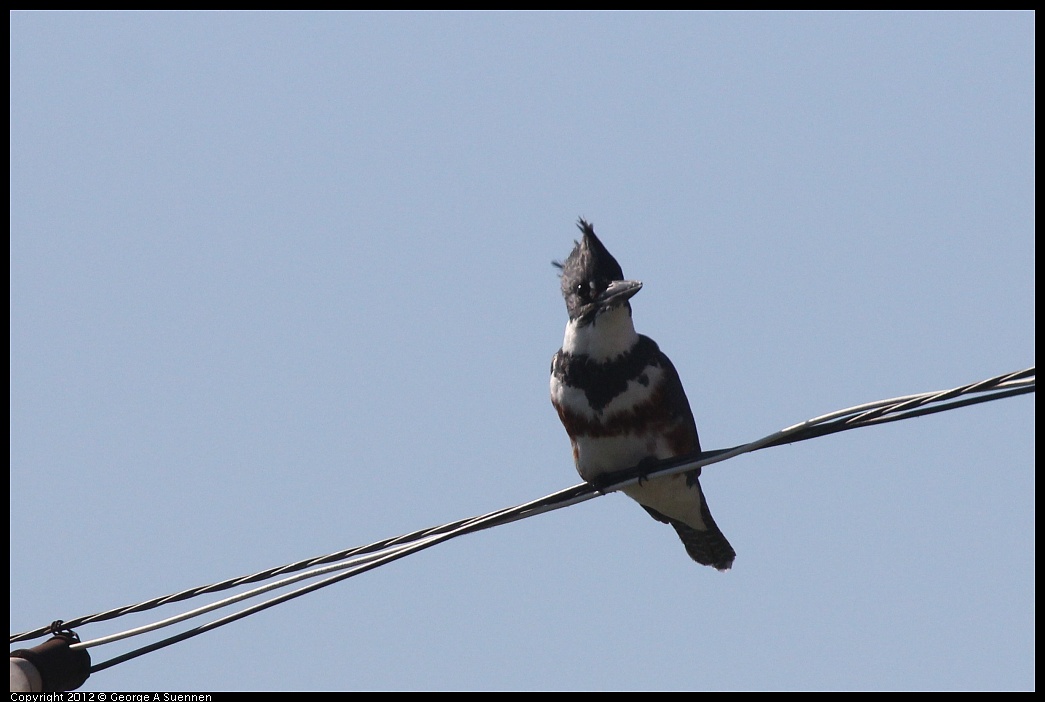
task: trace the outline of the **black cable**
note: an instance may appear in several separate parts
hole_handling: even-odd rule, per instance
[[[198,635],[263,610],[351,577],[458,536],[493,527],[589,498],[597,493],[615,490],[629,482],[668,473],[694,469],[692,463],[703,462],[753,445],[743,444],[733,448],[705,451],[615,473],[598,487],[583,483],[522,505],[406,534],[357,547],[201,587],[193,588],[126,607],[118,608],[68,621],[64,626],[71,628],[106,620],[198,596],[268,579],[272,577],[379,551],[405,544],[402,548],[350,567],[346,571],[94,665],[92,673]],[[869,410],[843,416],[789,432],[777,439],[749,448],[744,452],[803,441],[843,431],[921,416],[1004,398],[1035,392],[1035,384],[999,389],[1001,384],[1032,378],[1036,372],[1033,368],[1000,376],[939,393],[926,393]],[[48,629],[44,628],[12,636],[12,642],[33,638],[47,633]],[[989,392],[975,397],[960,397],[973,392]]]

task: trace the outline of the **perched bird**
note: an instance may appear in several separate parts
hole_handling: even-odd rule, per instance
[[[635,332],[629,300],[642,288],[641,281],[625,280],[620,265],[598,239],[591,224],[581,218],[578,224],[583,236],[562,264],[561,289],[569,316],[562,347],[552,359],[550,384],[551,398],[570,439],[577,470],[583,480],[599,484],[599,477],[653,461],[701,451],[694,418],[676,368],[653,340]],[[643,506],[654,518],[675,528],[692,560],[724,571],[731,567],[736,553],[714,521],[699,484],[700,468],[691,472],[647,479],[622,491]]]

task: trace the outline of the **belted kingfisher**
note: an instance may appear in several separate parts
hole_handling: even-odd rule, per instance
[[[569,316],[562,347],[552,358],[550,386],[551,399],[570,438],[577,470],[583,480],[598,484],[598,478],[648,462],[701,451],[695,421],[676,368],[653,340],[635,332],[629,300],[643,287],[640,281],[625,280],[621,267],[596,236],[592,225],[580,218],[578,225],[583,235],[561,267],[561,288]],[[692,560],[724,571],[731,567],[736,553],[713,519],[699,484],[700,468],[690,472],[648,479],[622,491],[641,505],[657,520],[674,526]]]

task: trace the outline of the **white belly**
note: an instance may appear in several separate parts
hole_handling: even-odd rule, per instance
[[[596,437],[582,436],[574,440],[578,473],[584,480],[589,481],[605,473],[623,470],[637,466],[643,460],[651,457],[660,458],[671,458],[670,451],[663,441],[655,437],[647,436],[626,435],[611,437]]]

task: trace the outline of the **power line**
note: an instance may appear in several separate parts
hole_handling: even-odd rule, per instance
[[[71,648],[87,648],[146,633],[305,580],[325,575],[329,577],[92,666],[92,673],[211,630],[459,536],[576,504],[655,476],[684,472],[773,446],[799,442],[847,430],[931,414],[970,405],[1035,392],[1035,367],[943,391],[929,392],[876,401],[826,414],[791,426],[747,444],[658,462],[608,475],[598,486],[582,483],[527,503],[313,558],[187,590],[64,622],[63,628],[72,629],[243,585],[266,581],[282,575],[297,574],[154,623],[109,636],[74,644]],[[51,625],[11,636],[12,643],[50,634]]]

